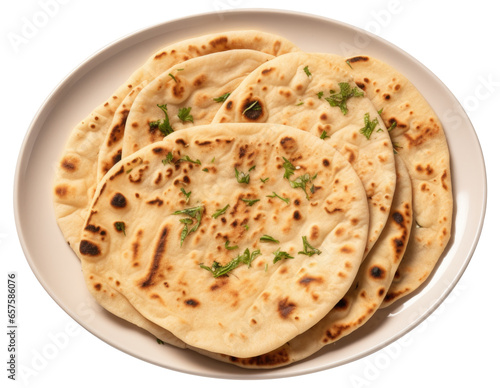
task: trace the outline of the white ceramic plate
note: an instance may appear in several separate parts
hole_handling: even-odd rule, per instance
[[[483,157],[474,129],[457,100],[430,71],[406,53],[384,40],[348,25],[320,17],[280,11],[247,10],[199,15],[169,22],[135,33],[106,47],[91,57],[60,83],[38,112],[25,138],[18,161],[15,183],[15,214],[19,237],[27,259],[36,277],[51,296],[68,314],[92,333],[111,345],[138,358],[170,369],[203,376],[248,379],[283,377],[309,373],[341,365],[367,355],[391,343],[418,325],[442,303],[458,281],[470,260],[480,235],[486,207],[486,177]],[[87,291],[78,260],[64,240],[55,221],[52,205],[52,184],[56,165],[71,129],[95,107],[107,99],[118,86],[156,50],[171,43],[193,36],[233,29],[259,29],[284,36],[306,51],[337,53],[343,55],[368,54],[387,62],[406,75],[427,99],[442,121],[449,142],[455,205],[454,226],[450,243],[433,274],[413,297],[399,301],[389,308],[377,312],[368,323],[352,334],[303,361],[275,370],[252,371],[211,360],[193,352],[160,345],[148,334],[109,314],[97,305]]]

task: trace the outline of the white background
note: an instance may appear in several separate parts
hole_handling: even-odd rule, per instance
[[[268,387],[284,384],[337,387],[431,387],[498,386],[498,357],[496,352],[500,345],[497,317],[498,301],[497,283],[500,266],[497,250],[500,188],[498,182],[500,131],[500,56],[498,12],[490,8],[493,2],[365,0],[359,1],[326,1],[222,0],[171,1],[145,0],[134,2],[91,0],[27,0],[0,3],[1,26],[0,161],[3,182],[0,191],[0,235],[1,299],[7,304],[7,272],[18,272],[18,382],[7,380],[7,335],[0,340],[0,385],[41,387],[136,386],[172,386],[191,383],[209,387],[251,386]],[[443,305],[418,327],[390,347],[344,366],[303,376],[278,380],[234,381],[192,376],[151,365],[113,348],[78,326],[47,294],[30,270],[17,238],[13,209],[13,186],[16,161],[24,136],[36,112],[60,81],[91,55],[113,41],[138,30],[181,17],[201,13],[244,8],[269,8],[291,10],[324,16],[369,30],[408,52],[438,76],[463,105],[475,128],[484,153],[488,175],[488,207],[482,235],[472,260],[460,281]],[[26,40],[16,45],[8,38],[15,34],[21,35],[23,26],[42,11],[48,15],[42,26]],[[50,360],[40,356],[45,348],[56,345]],[[50,13],[44,10],[43,3],[57,3]],[[1,308],[0,322],[6,322],[6,310]],[[67,341],[58,343],[56,338],[65,332]]]

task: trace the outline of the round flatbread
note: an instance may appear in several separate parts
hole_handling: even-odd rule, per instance
[[[350,289],[339,302],[320,322],[304,333],[294,338],[282,346],[265,354],[249,358],[237,358],[219,354],[211,354],[197,350],[209,357],[250,369],[274,368],[290,364],[304,359],[314,354],[325,346],[338,341],[361,327],[369,320],[382,304],[406,249],[412,224],[412,191],[410,177],[403,162],[396,156],[397,176],[397,185],[389,219],[379,239],[363,262]]]
[[[364,185],[369,202],[370,228],[366,251],[368,253],[382,231],[388,218],[396,183],[394,155],[389,135],[373,104],[355,84],[348,73],[317,55],[301,52],[296,52],[283,55],[265,63],[252,72],[229,97],[214,118],[213,123],[248,122],[275,123],[293,126],[323,139],[325,143],[339,150],[351,163]]]
[[[317,137],[291,127],[267,124],[215,124],[174,132],[163,140],[143,148],[112,167],[98,186],[90,208],[79,245],[83,271],[90,292],[100,301],[104,282],[111,285],[146,319],[165,329],[190,346],[237,357],[252,357],[273,350],[311,327],[335,306],[351,286],[364,256],[368,229],[368,204],[363,186],[353,168],[341,154]],[[305,186],[293,186],[291,180],[301,173]]]
[[[450,239],[453,215],[453,201],[449,150],[444,130],[438,117],[423,96],[407,78],[387,63],[370,56],[363,55],[337,61],[352,74],[357,84],[373,102],[376,108],[382,111],[381,115],[387,127],[391,129],[390,134],[395,150],[407,166],[411,179],[413,191],[413,200],[414,222],[408,247],[384,302],[383,307],[387,306],[418,289],[430,275],[438,262]]]

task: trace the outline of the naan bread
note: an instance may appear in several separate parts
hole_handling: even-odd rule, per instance
[[[172,131],[201,125],[210,124],[222,103],[215,100],[233,91],[249,73],[262,64],[275,57],[255,50],[231,50],[223,52],[211,54],[189,60],[167,70],[150,83],[137,97],[129,113],[125,129],[125,134],[123,144],[123,158],[148,145],[162,139],[167,135],[157,127],[152,130],[150,123],[165,119],[165,113],[157,105],[166,105],[170,124]],[[180,118],[179,113],[183,110],[189,109],[189,117]]]
[[[390,134],[395,150],[407,166],[412,181],[413,195],[414,222],[409,243],[404,257],[399,267],[393,283],[386,297],[383,307],[387,306],[416,290],[429,277],[450,240],[453,214],[453,203],[449,151],[444,131],[439,119],[422,95],[406,77],[388,64],[369,56],[357,56],[348,59],[348,66],[345,58],[339,61],[354,76],[356,83],[373,102],[376,108],[382,111],[381,115],[387,127],[393,127]]]
[[[368,229],[368,204],[362,183],[352,167],[342,155],[317,137],[291,127],[267,124],[215,124],[174,132],[163,140],[143,148],[112,167],[98,186],[90,208],[79,245],[83,271],[89,289],[99,302],[106,285],[111,285],[145,318],[165,329],[190,346],[237,357],[251,357],[273,350],[311,327],[335,306],[351,286],[364,256]],[[246,260],[226,276],[215,277],[211,272],[228,263],[235,263],[234,258],[255,259],[248,264]],[[293,188],[290,182],[308,173],[310,178],[304,190],[300,187]],[[293,257],[274,261],[279,252],[285,252]],[[271,236],[280,243],[259,240],[264,235]],[[292,170],[286,160],[299,168]]]
[[[174,43],[156,52],[119,87],[108,100],[97,107],[82,121],[74,127],[65,146],[64,151],[57,169],[54,185],[54,207],[57,221],[65,239],[73,250],[77,251],[80,231],[83,225],[87,208],[94,193],[97,182],[98,170],[97,171],[98,154],[114,118],[116,111],[130,92],[144,81],[149,82],[174,65],[196,57],[218,52],[237,49],[248,49],[263,52],[274,56],[289,52],[298,50],[295,45],[280,36],[258,31],[246,30],[242,31],[232,31],[201,36]]]
[[[296,337],[277,349],[257,357],[245,358],[238,358],[212,354],[196,350],[210,357],[243,367],[252,369],[273,368],[284,366],[311,356],[325,346],[333,343],[348,335],[366,323],[373,315],[383,302],[408,243],[412,222],[412,191],[410,177],[403,162],[396,156],[397,176],[397,185],[389,219],[379,239],[363,262],[351,287],[347,293],[339,302],[320,322],[304,333]]]
[[[324,142],[339,150],[351,163],[364,185],[369,202],[370,228],[366,254],[375,243],[387,222],[395,188],[396,178],[394,156],[392,145],[389,135],[375,108],[369,99],[363,96],[355,96],[347,99],[344,113],[339,106],[331,106],[327,100],[332,90],[338,93],[342,83],[348,84],[350,89],[357,87],[348,73],[317,55],[301,52],[283,55],[265,63],[252,72],[229,97],[214,118],[213,123],[248,122],[275,123],[293,126],[320,137],[326,135]],[[369,138],[361,133],[361,128],[365,127],[367,116],[370,122],[377,120],[377,124]]]

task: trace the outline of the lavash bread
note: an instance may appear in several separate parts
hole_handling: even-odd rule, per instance
[[[320,137],[324,133],[326,143],[337,149],[350,161],[363,183],[368,197],[370,217],[370,229],[366,252],[375,244],[387,221],[395,189],[396,179],[394,156],[392,145],[389,135],[372,102],[365,96],[355,96],[347,99],[345,112],[339,107],[332,107],[326,99],[332,91],[339,92],[341,82],[357,87],[348,73],[319,56],[304,52],[295,52],[282,55],[258,67],[231,94],[214,118],[213,122],[227,123],[234,122],[260,122],[277,123],[296,127]],[[360,133],[360,128],[365,127],[367,115],[370,121],[377,120],[377,125],[369,137]],[[251,108],[256,101],[260,108],[252,113]]]
[[[346,159],[321,139],[294,128],[270,124],[214,124],[175,132],[160,142],[145,147],[115,165],[99,184],[87,217],[79,246],[83,272],[90,292],[99,300],[103,281],[110,283],[145,317],[191,346],[238,357],[252,357],[275,349],[317,323],[345,294],[351,285],[364,256],[369,221],[366,195],[360,179]],[[261,252],[251,264],[239,266],[227,276],[216,278],[204,266],[214,269],[214,260],[223,265],[247,249]],[[291,189],[290,181],[285,176],[285,158],[299,168],[291,175],[306,174],[314,177],[314,190]],[[204,205],[199,227],[181,242],[186,216],[173,214],[177,211]],[[250,175],[249,183],[239,183],[235,175],[235,169]],[[273,262],[277,249],[294,257]],[[270,235],[280,243],[259,241],[263,235]],[[227,211],[218,217],[212,216],[227,204]],[[313,248],[320,250],[309,255],[299,253]],[[180,187],[191,193],[188,201]],[[250,199],[260,199],[251,205],[243,201]],[[308,249],[304,244],[304,237],[311,244]],[[238,246],[237,250],[227,250],[228,246]]]
[[[360,267],[357,275],[349,290],[334,308],[319,322],[309,330],[291,340],[282,346],[268,353],[249,358],[238,358],[220,354],[211,354],[195,349],[198,352],[225,362],[251,369],[263,369],[281,367],[304,359],[314,354],[325,346],[338,341],[362,326],[369,320],[382,304],[405,251],[408,241],[412,224],[412,189],[409,175],[404,164],[399,157],[396,157],[397,175],[397,185],[389,219],[380,237]]]
[[[107,100],[98,106],[84,119],[74,127],[65,146],[56,171],[53,195],[56,219],[65,239],[73,250],[78,250],[79,234],[85,218],[85,213],[95,190],[98,174],[97,170],[98,154],[115,115],[116,111],[129,93],[136,87],[144,81],[149,82],[174,65],[196,57],[218,52],[237,49],[248,49],[263,52],[274,56],[297,50],[296,46],[283,37],[265,32],[248,30],[209,34],[184,40],[171,44],[157,51],[119,87],[115,91]]]
[[[125,125],[122,155],[125,157],[149,144],[160,140],[167,135],[157,128],[152,129],[150,123],[165,119],[165,114],[157,105],[167,105],[169,121],[172,131],[210,123],[221,105],[217,99],[233,91],[248,74],[260,65],[275,57],[268,54],[253,50],[230,50],[191,59],[175,66],[167,70],[151,82],[138,95],[131,108]],[[182,109],[189,109],[189,118],[180,119],[179,115]]]
[[[442,124],[430,105],[409,79],[387,63],[367,55],[361,55],[341,61],[354,77],[357,84],[373,102],[377,109],[382,110],[381,115],[387,127],[393,127],[390,134],[395,150],[407,166],[412,181],[413,195],[414,222],[408,247],[383,305],[385,307],[417,290],[427,279],[438,262],[450,239],[453,215],[453,201],[449,150]]]

